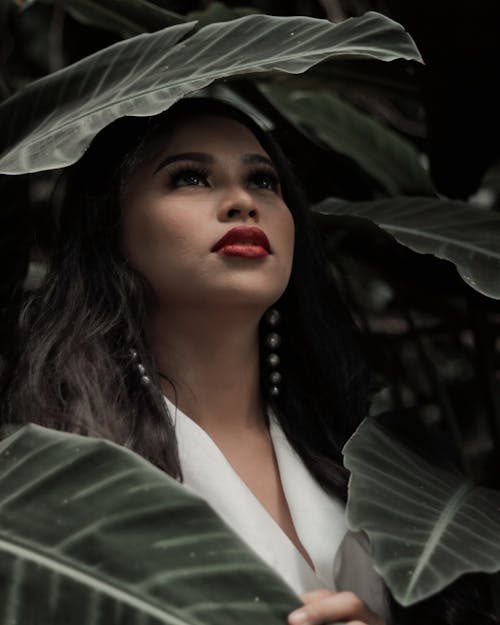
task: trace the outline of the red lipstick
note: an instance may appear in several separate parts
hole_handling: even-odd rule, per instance
[[[218,241],[212,247],[211,251],[221,255],[232,256],[236,256],[248,258],[259,258],[267,256],[271,253],[270,245],[267,237],[263,231],[257,227],[236,227],[230,230]]]

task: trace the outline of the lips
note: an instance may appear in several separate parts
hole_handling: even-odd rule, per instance
[[[228,231],[222,238],[217,241],[211,249],[212,252],[217,252],[221,253],[225,250],[233,255],[240,255],[240,253],[247,255],[252,255],[252,251],[255,252],[260,252],[259,255],[266,255],[271,253],[270,243],[264,232],[259,227],[235,227]],[[258,254],[253,254],[255,256]]]

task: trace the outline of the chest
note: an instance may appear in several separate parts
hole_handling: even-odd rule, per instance
[[[235,471],[256,498],[280,527],[304,558],[310,567],[314,570],[313,562],[302,544],[296,531],[290,511],[282,485],[278,465],[269,433],[245,436],[244,443],[232,441],[223,437],[213,439]]]

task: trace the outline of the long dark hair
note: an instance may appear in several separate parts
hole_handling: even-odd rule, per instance
[[[276,304],[282,313],[280,367],[284,381],[280,398],[272,405],[288,438],[322,486],[342,499],[346,498],[347,471],[342,467],[341,448],[367,411],[369,379],[349,313],[334,288],[327,261],[323,258],[310,216],[292,168],[274,140],[249,117],[228,104],[207,97],[182,100],[161,115],[149,118],[127,117],[118,120],[99,133],[81,159],[64,173],[57,204],[55,245],[51,265],[43,285],[28,301],[22,313],[18,362],[11,381],[6,414],[8,421],[33,421],[49,427],[105,437],[130,447],[177,479],[181,476],[173,428],[156,379],[149,389],[141,386],[129,351],[133,347],[154,378],[156,369],[145,335],[145,293],[148,285],[124,260],[120,250],[121,195],[129,175],[154,140],[182,117],[204,114],[221,115],[236,119],[252,130],[277,166],[284,197],[295,221],[296,241],[291,279],[285,292]],[[268,397],[264,374],[260,377],[263,396]]]
[[[185,116],[215,114],[238,120],[254,133],[277,167],[284,197],[295,221],[295,252],[290,282],[276,305],[282,314],[280,356],[283,381],[279,400],[269,400],[287,437],[319,484],[329,493],[346,501],[348,474],[342,463],[341,448],[367,412],[373,383],[352,318],[335,287],[330,269],[294,171],[274,140],[249,117],[228,104],[204,97],[181,100],[163,114],[149,118],[128,117],[119,119],[100,132],[80,160],[63,174],[55,210],[55,243],[48,273],[41,287],[27,301],[21,315],[17,358],[10,371],[2,418],[8,423],[33,422],[52,428],[107,438],[132,449],[177,479],[182,479],[173,424],[161,393],[154,360],[145,335],[147,283],[125,261],[120,250],[121,195],[128,177],[156,137]],[[141,384],[130,349],[135,349],[154,381],[147,387]],[[261,362],[261,393],[267,398],[265,364]],[[433,620],[445,624],[459,623],[453,620]]]

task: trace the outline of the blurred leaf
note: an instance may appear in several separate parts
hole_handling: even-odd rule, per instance
[[[134,36],[145,32],[156,31],[162,28],[187,21],[182,15],[159,7],[145,0],[37,0],[44,3],[60,6],[70,13],[75,19],[85,24],[95,26],[119,33],[124,37]]]
[[[12,174],[58,168],[73,163],[78,159],[97,132],[116,118],[126,115],[152,115],[169,108],[175,101],[224,77],[272,71],[300,73],[326,58],[337,56],[367,56],[387,61],[399,57],[419,59],[419,54],[412,40],[399,24],[379,14],[371,12],[359,18],[351,18],[339,24],[307,17],[276,17],[264,15],[247,16],[230,22],[206,26],[184,41],[177,43],[193,27],[192,23],[178,25],[150,34],[144,34],[113,45],[64,69],[27,86],[0,106],[0,124],[5,130],[3,139],[4,147],[0,161],[1,172]]]
[[[381,186],[389,193],[395,195],[403,193],[436,195],[430,177],[419,161],[419,154],[413,145],[398,134],[357,109],[331,92],[292,90],[287,85],[260,83],[259,88],[270,101],[288,120],[299,128],[307,135],[338,152],[351,158],[368,174],[378,181]]]
[[[194,20],[198,21],[199,26],[204,26],[211,23],[228,21],[236,18],[254,14],[258,14],[262,12],[256,8],[246,7],[229,7],[220,2],[211,2],[205,10],[189,12],[185,17],[189,20]]]
[[[0,572],[3,618],[4,623],[66,625],[158,624],[179,625],[226,625],[241,624],[284,625],[288,612],[302,604],[286,584],[223,523],[207,503],[135,453],[110,442],[52,430],[28,423],[0,443]]]
[[[347,510],[347,521],[351,530],[365,530],[371,541],[375,568],[383,577],[396,600],[404,606],[414,604],[438,592],[467,571],[497,572],[500,568],[500,492],[476,486],[459,476],[440,470],[428,463],[383,431],[374,418],[366,418],[344,448],[344,464],[351,472]]]
[[[182,15],[146,0],[31,0],[49,4],[61,6],[71,14],[74,18],[82,23],[117,32],[125,38],[148,32],[153,32],[172,25],[190,21],[196,21],[198,29],[211,23],[229,21],[239,17],[262,13],[258,9],[247,7],[229,7],[220,2],[212,2],[206,9],[195,11]]]
[[[459,273],[466,283],[483,294],[496,299],[500,299],[500,214],[474,208],[464,202],[454,200],[423,197],[400,197],[366,202],[347,202],[333,198],[325,199],[312,208],[316,212],[325,215],[346,215],[368,219],[395,237],[397,241],[417,252],[431,254],[454,263]]]
[[[36,2],[38,0],[10,0],[10,2],[18,7],[20,11],[22,11],[28,8]]]

